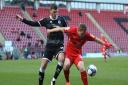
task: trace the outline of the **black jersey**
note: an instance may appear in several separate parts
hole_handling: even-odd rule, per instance
[[[65,27],[67,26],[67,24],[64,18],[60,16],[57,16],[56,19],[53,19],[50,17],[42,19],[39,21],[30,21],[25,19],[24,18],[22,22],[24,22],[26,24],[33,26],[39,26],[37,27],[42,26],[46,27],[46,29],[52,29],[56,26]],[[54,44],[58,45],[59,44],[63,44],[64,42],[64,37],[63,32],[54,32],[47,35],[47,44]]]

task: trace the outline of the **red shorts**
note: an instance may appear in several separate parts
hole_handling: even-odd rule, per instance
[[[80,55],[77,55],[73,56],[66,56],[66,58],[67,58],[71,61],[69,62],[73,64],[74,62],[75,66],[76,64],[77,66],[80,61],[84,61],[82,59],[82,56]]]

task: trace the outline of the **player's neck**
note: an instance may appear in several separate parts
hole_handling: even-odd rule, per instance
[[[80,39],[82,39],[86,36],[84,35],[82,35],[78,33],[78,30],[77,33]]]
[[[50,19],[55,20],[59,17],[58,16],[57,14],[54,18],[51,14],[50,17],[49,15]]]

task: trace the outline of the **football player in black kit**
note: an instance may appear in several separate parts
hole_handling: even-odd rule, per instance
[[[51,85],[55,85],[55,82],[61,71],[63,67],[64,59],[65,59],[64,54],[63,47],[64,49],[64,36],[62,32],[53,32],[55,33],[51,33],[47,35],[47,42],[45,48],[44,55],[41,61],[42,61],[39,71],[39,85],[43,85],[43,83],[46,67],[47,69],[48,62],[52,61],[53,57],[54,55],[55,57],[58,62],[53,78],[51,81]],[[17,19],[28,25],[32,26],[36,26],[40,27],[43,26],[47,28],[45,29],[53,29],[58,26],[61,27],[66,27],[67,25],[65,19],[62,17],[57,15],[57,5],[53,4],[52,4],[50,8],[50,16],[39,21],[30,21],[24,18],[19,15],[16,15]]]

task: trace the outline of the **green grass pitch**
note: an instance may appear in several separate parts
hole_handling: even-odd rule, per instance
[[[107,63],[104,62],[102,58],[96,58],[92,59],[90,58],[84,59],[85,65],[86,68],[89,64],[94,64],[96,65],[98,69],[97,73],[95,77],[88,77],[88,79],[89,85],[128,85],[128,57],[111,57],[113,58],[109,59]],[[39,59],[37,60],[17,60],[13,61],[9,60],[10,61],[4,60],[5,61],[0,61],[0,85],[38,85],[38,70],[40,66],[40,61]],[[70,79],[71,81],[71,85],[83,85],[81,80],[80,77],[78,70],[76,69],[74,65],[73,65],[71,69]],[[56,63],[57,63],[54,59],[53,62],[49,64],[47,69],[46,72],[44,83],[44,85],[50,85],[50,81],[54,72]],[[65,81],[64,76],[62,71],[56,83],[56,85],[65,85]]]

